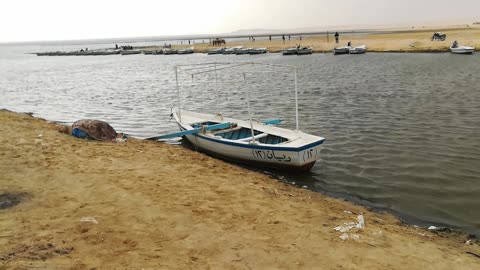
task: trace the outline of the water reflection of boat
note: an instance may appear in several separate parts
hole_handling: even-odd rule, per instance
[[[197,76],[201,77],[207,73],[213,73],[217,83],[217,73],[224,72],[229,69],[236,69],[250,67],[251,72],[260,72],[262,68],[269,71],[276,69],[287,74],[295,73],[295,78],[296,130],[291,130],[274,126],[282,121],[277,119],[263,122],[253,121],[250,109],[249,90],[246,84],[246,72],[242,73],[244,81],[240,81],[245,87],[246,101],[249,114],[249,121],[225,117],[218,112],[214,114],[196,113],[181,109],[180,92],[180,86],[177,78],[177,88],[178,106],[173,115],[181,131],[176,133],[149,138],[150,140],[164,139],[182,136],[200,150],[225,159],[249,164],[275,168],[299,170],[309,170],[319,158],[320,150],[320,145],[324,142],[324,138],[300,132],[298,126],[297,75],[297,68],[293,66],[260,64],[252,63],[209,63],[207,64],[183,65],[175,66],[175,77],[179,78],[179,74],[185,73],[189,79],[189,83],[193,83]],[[215,90],[216,96],[218,107],[218,89]],[[238,74],[243,72],[236,70],[233,74]]]

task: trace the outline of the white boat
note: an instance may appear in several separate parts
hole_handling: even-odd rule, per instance
[[[364,54],[366,51],[367,47],[364,45],[360,45],[362,46],[358,46],[350,48],[349,51],[350,54]]]
[[[334,54],[337,55],[345,54],[349,54],[350,52],[351,47],[349,46],[344,46],[340,47],[334,48]]]
[[[166,55],[178,54],[178,50],[169,48],[165,48],[163,49],[162,50],[163,54]]]
[[[190,54],[194,53],[194,52],[193,48],[187,48],[183,49],[179,49],[178,51],[178,54]]]
[[[252,55],[253,54],[262,54],[267,53],[267,48],[252,48],[247,52]]]
[[[249,53],[252,48],[242,48],[235,51],[236,56],[237,55],[240,55],[249,54]]]
[[[297,48],[295,47],[291,48],[289,48],[282,50],[282,54],[285,55],[296,55],[297,53]]]
[[[223,54],[223,53],[225,49],[226,48],[214,48],[216,49],[212,49],[207,52],[208,55],[217,54]]]
[[[128,55],[139,54],[142,52],[138,50],[123,50],[119,52],[121,53],[119,54],[124,55]]]
[[[475,48],[473,47],[463,46],[459,45],[455,47],[450,47],[450,51],[455,54],[472,54],[475,50]]]
[[[235,54],[237,50],[244,48],[243,47],[243,46],[238,46],[234,47],[228,48],[223,51],[223,54]]]
[[[297,68],[293,66],[238,62],[236,63],[213,63],[175,66],[175,76],[177,80],[177,89],[178,109],[172,113],[181,131],[177,133],[148,138],[154,140],[183,136],[197,149],[223,159],[249,164],[282,169],[309,171],[320,156],[320,146],[326,140],[322,137],[306,134],[299,130],[298,111]],[[178,80],[180,74],[186,73],[186,78],[193,80],[197,75],[206,74],[206,68],[215,75],[215,85],[217,85],[217,73],[224,72],[229,69],[246,68],[244,67],[262,68],[270,72],[274,69],[280,69],[287,74],[294,74],[295,90],[296,129],[292,130],[273,126],[281,121],[277,119],[263,122],[253,121],[250,109],[249,94],[250,89],[246,85],[246,72],[242,75],[245,82],[239,82],[245,85],[246,102],[249,114],[249,120],[242,120],[226,117],[218,112],[218,89],[215,90],[216,95],[217,113],[209,114],[192,112],[181,109],[180,94],[180,88]],[[243,74],[236,69],[234,74]],[[251,72],[259,72],[253,68]]]
[[[311,47],[299,47],[301,48],[297,48],[297,55],[301,55],[312,54],[312,50],[313,51]]]

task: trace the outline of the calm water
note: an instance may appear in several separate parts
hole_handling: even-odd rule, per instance
[[[94,118],[108,121],[116,130],[142,138],[178,130],[169,117],[171,107],[176,104],[172,64],[197,63],[216,60],[239,61],[253,60],[260,62],[299,65],[300,111],[300,130],[327,138],[319,160],[310,174],[300,175],[278,175],[282,179],[317,190],[394,212],[412,223],[422,225],[445,225],[480,234],[480,54],[465,56],[446,54],[371,54],[355,56],[337,56],[320,54],[300,57],[290,57],[273,54],[258,56],[210,56],[199,54],[180,56],[147,56],[143,55],[82,57],[38,57],[22,53],[50,49],[44,46],[0,46],[0,107],[16,111],[27,111],[47,119],[67,123],[83,118]],[[252,103],[257,119],[281,118],[286,120],[282,127],[295,128],[292,74],[268,75],[251,74],[248,78],[254,91]],[[183,105],[194,111],[215,111],[211,85],[187,85],[182,88]],[[242,85],[223,85],[220,94],[220,109],[226,115],[245,119],[246,107]],[[55,50],[79,48],[64,46]]]

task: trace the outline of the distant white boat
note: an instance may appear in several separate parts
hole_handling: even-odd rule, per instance
[[[250,54],[260,54],[267,53],[267,48],[252,48],[247,52]]]
[[[335,55],[348,54],[350,53],[350,49],[353,47],[350,46],[342,46],[344,47],[340,47],[334,48],[334,53]]]
[[[297,53],[297,48],[295,47],[291,48],[289,48],[282,50],[282,54],[285,55],[296,55]]]
[[[475,48],[473,47],[463,46],[459,45],[455,47],[450,47],[450,51],[455,54],[472,54],[475,50]]]
[[[183,49],[179,49],[178,51],[178,54],[190,54],[194,53],[194,52],[193,48],[187,48]]]
[[[123,50],[119,53],[121,53],[121,55],[128,55],[139,54],[142,52],[138,50]]]
[[[297,55],[301,55],[312,54],[312,50],[313,51],[311,47],[299,47],[301,48],[297,48]]]
[[[163,54],[168,55],[174,54],[178,54],[178,50],[169,48],[166,48],[162,50],[163,52]]]
[[[234,47],[228,48],[223,51],[223,54],[235,54],[237,50],[241,49],[244,47],[242,46],[236,46]]]
[[[207,52],[208,55],[217,54],[223,54],[223,53],[225,50],[225,48],[214,48],[216,49],[212,49]]]
[[[366,46],[364,45],[360,45],[362,46],[353,47],[349,49],[349,53],[352,54],[364,54],[366,51]]]
[[[249,53],[252,48],[242,48],[235,51],[236,56],[237,55],[249,54]]]

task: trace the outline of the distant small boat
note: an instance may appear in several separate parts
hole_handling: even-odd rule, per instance
[[[360,45],[362,46],[353,47],[349,49],[349,53],[352,54],[364,54],[366,51],[366,46],[364,45]]]
[[[296,55],[297,53],[297,48],[295,47],[291,48],[289,48],[282,50],[282,54],[285,55]]]
[[[453,47],[454,46],[450,47],[450,49],[451,53],[458,54],[472,54],[475,50],[475,48],[473,47],[463,46],[457,45],[459,46]]]
[[[138,50],[124,50],[120,52],[122,56],[123,55],[128,55],[139,54],[142,52]]]
[[[151,53],[154,55],[163,55],[163,51],[161,50],[156,50]]]
[[[162,50],[163,52],[163,54],[167,55],[178,54],[178,50],[174,49],[166,48]]]
[[[297,55],[301,55],[312,54],[312,50],[313,51],[311,47],[299,47],[301,48],[297,48]]]
[[[226,48],[215,48],[217,49],[212,49],[207,52],[208,55],[217,54],[223,54],[223,53],[225,49]]]
[[[234,47],[228,48],[223,51],[223,54],[235,54],[237,50],[244,48],[243,47],[243,46],[238,46]]]
[[[148,55],[152,55],[153,53],[153,51],[143,51],[143,54]]]
[[[247,52],[252,55],[253,54],[262,54],[267,53],[267,48],[252,48]]]
[[[340,47],[334,48],[334,53],[335,55],[348,54],[350,53],[351,46],[342,46],[344,47]]]
[[[249,53],[252,48],[242,48],[235,51],[236,56],[237,55],[249,54]]]
[[[184,48],[186,49],[182,49],[178,50],[178,54],[190,54],[194,53],[194,52],[193,48]]]

